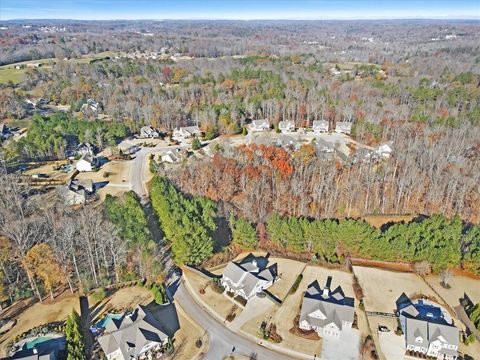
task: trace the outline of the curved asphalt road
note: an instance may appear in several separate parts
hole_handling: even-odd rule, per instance
[[[179,286],[175,293],[174,298],[185,311],[207,332],[209,340],[209,345],[208,352],[204,355],[202,359],[207,360],[220,360],[231,354],[233,347],[235,347],[233,354],[240,354],[250,356],[255,359],[262,360],[290,360],[294,358],[282,354],[259,345],[241,336],[230,330],[218,321],[193,299],[191,295],[181,281]]]

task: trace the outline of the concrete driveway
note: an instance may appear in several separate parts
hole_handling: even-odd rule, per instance
[[[403,360],[405,353],[404,340],[404,336],[397,335],[392,331],[388,332],[380,332],[378,333],[380,345],[381,350],[387,360]]]
[[[358,360],[360,355],[360,334],[359,330],[355,329],[344,329],[339,339],[326,336],[323,339],[323,345],[321,357],[322,360]]]
[[[272,300],[267,297],[261,298],[257,296],[248,301],[245,307],[238,317],[237,316],[231,324],[231,329],[235,331],[240,329],[242,325],[250,320],[255,318],[263,313],[266,313],[275,305]]]

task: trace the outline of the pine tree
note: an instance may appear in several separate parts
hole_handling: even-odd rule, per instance
[[[229,220],[230,227],[232,234],[232,240],[234,244],[236,244],[244,249],[254,249],[258,241],[256,231],[254,227],[247,221],[241,218],[237,219],[231,213]]]
[[[70,316],[68,316],[66,323],[66,328],[65,332],[66,336],[66,342],[67,360],[82,360],[86,359],[85,352],[85,342],[81,330],[81,321],[80,317],[76,311],[74,310]]]

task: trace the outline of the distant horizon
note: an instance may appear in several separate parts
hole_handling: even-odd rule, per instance
[[[99,21],[162,21],[171,20],[266,21],[296,21],[391,20],[480,20],[480,2],[476,0],[355,0],[342,0],[338,1],[328,0],[222,0],[160,0],[156,1],[140,0],[71,0],[67,1],[55,0],[2,0],[0,6],[0,21],[58,20]]]

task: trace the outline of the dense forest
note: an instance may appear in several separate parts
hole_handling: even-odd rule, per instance
[[[59,202],[44,202],[40,197],[29,196],[29,189],[19,184],[17,175],[8,175],[2,170],[0,174],[0,280],[0,303],[7,300],[11,301],[32,296],[42,299],[46,295],[52,295],[60,288],[85,291],[118,282],[140,279],[147,279],[151,281],[162,281],[163,275],[159,245],[151,238],[145,213],[138,199],[133,193],[129,193],[120,198],[108,197],[101,207],[85,206],[78,208],[67,208]]]

